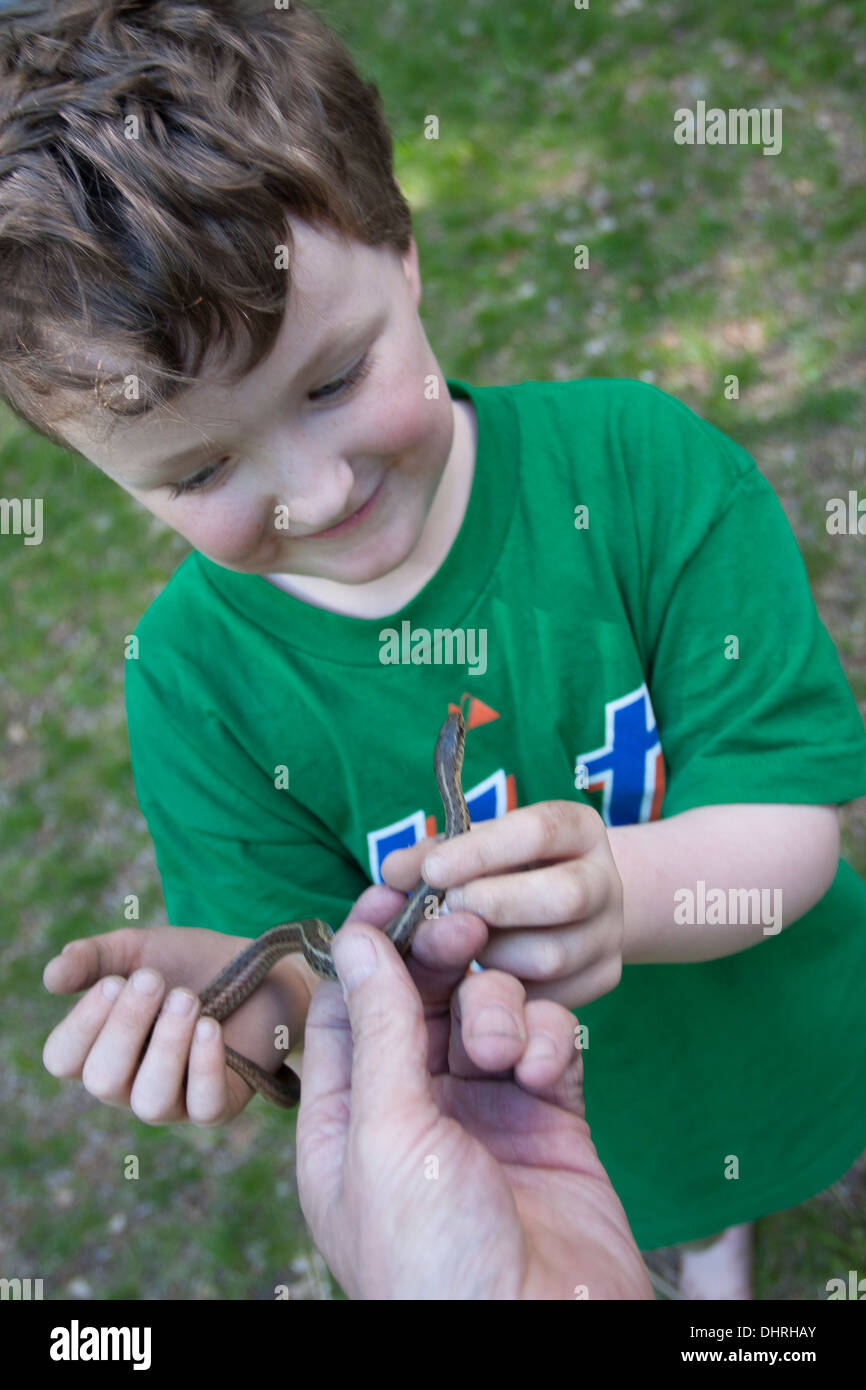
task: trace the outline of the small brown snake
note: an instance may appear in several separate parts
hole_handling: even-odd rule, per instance
[[[251,994],[279,959],[292,952],[302,952],[310,968],[323,979],[338,980],[330,948],[335,934],[324,921],[314,918],[277,925],[265,932],[230,962],[200,995],[201,1015],[221,1021],[234,1012]],[[434,752],[434,770],[445,813],[445,838],[451,838],[470,830],[470,820],[461,785],[465,730],[461,709],[451,711],[439,733]],[[284,1108],[294,1108],[300,1097],[300,1080],[289,1070],[283,1078],[273,1075],[229,1047],[225,1047],[226,1064],[273,1103]],[[441,905],[447,890],[433,888],[422,879],[410,894],[406,902],[383,929],[403,957],[409,952],[416,929],[427,913],[427,903],[431,898]]]

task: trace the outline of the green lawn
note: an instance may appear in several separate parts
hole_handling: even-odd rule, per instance
[[[851,5],[765,0],[758,6],[626,2],[579,12],[566,0],[546,4],[385,0],[373,7],[328,0],[319,7],[381,89],[395,136],[399,176],[415,213],[424,287],[421,317],[445,374],[481,384],[590,376],[641,377],[676,395],[749,449],[775,488],[801,545],[818,607],[866,715],[866,538],[825,533],[825,502],[856,488],[865,497],[866,187],[862,93],[866,79],[866,15]],[[4,1273],[44,1277],[46,1298],[272,1298],[275,1284],[290,1283],[299,1298],[341,1297],[306,1234],[294,1186],[294,1121],[257,1101],[236,1123],[217,1132],[154,1128],[92,1100],[78,1083],[58,1083],[41,1068],[43,1039],[69,1006],[41,989],[43,965],[69,938],[122,926],[124,896],[138,893],[144,925],[166,921],[152,849],[133,794],[122,697],[124,640],[187,548],[89,465],[40,441],[4,412],[0,416],[1,495],[45,498],[45,541],[39,548],[0,536],[4,624],[0,708],[5,736],[0,818],[4,1019],[0,1048]],[[758,1224],[757,1297],[820,1298],[827,1268],[861,1268],[866,1230],[866,1163],[862,1161],[828,1193]],[[703,97],[708,105],[783,108],[785,145],[776,158],[749,147],[679,147],[672,142],[673,110]],[[843,810],[844,855],[866,876],[866,799]],[[731,372],[740,376],[740,400],[725,400],[722,381]],[[590,244],[590,269],[574,270],[573,247]],[[128,1153],[140,1158],[140,1180],[122,1178]],[[424,121],[439,116],[439,141],[424,139]]]

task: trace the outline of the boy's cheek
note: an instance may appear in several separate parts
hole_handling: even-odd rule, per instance
[[[389,456],[408,463],[412,456],[418,458],[447,453],[453,422],[452,402],[444,381],[437,371],[435,360],[428,362],[424,359],[417,362],[410,361],[391,372],[370,404],[369,424],[371,431],[367,452],[383,457]],[[439,400],[427,398],[428,377],[439,377]],[[365,452],[360,439],[357,453]]]
[[[176,500],[160,505],[146,504],[150,511],[173,530],[186,539],[192,547],[219,563],[227,565],[242,565],[252,552],[267,548],[266,541],[270,541],[275,548],[279,543],[279,534],[275,527],[272,535],[262,538],[261,518],[253,515],[252,511],[244,511],[236,503],[232,506],[216,506],[215,500],[202,499]]]

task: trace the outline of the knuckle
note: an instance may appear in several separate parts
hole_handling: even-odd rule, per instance
[[[586,803],[574,803],[579,815],[589,825],[594,827],[597,832],[602,832],[606,830],[605,823],[601,815],[596,808]]]
[[[477,864],[477,870],[473,876],[481,877],[489,873],[494,866],[496,851],[495,842],[491,843],[485,836],[479,834],[473,846],[475,856]]]
[[[568,953],[564,943],[556,937],[550,937],[541,947],[539,958],[540,967],[544,978],[555,978],[564,972],[568,965]]]
[[[583,916],[587,908],[589,900],[589,891],[584,872],[580,865],[571,865],[568,871],[566,894],[566,910],[571,918],[578,919]]]
[[[558,801],[541,802],[537,807],[539,824],[540,842],[538,847],[542,852],[549,843],[557,838],[570,813],[570,803]]]
[[[118,964],[125,961],[129,964],[138,958],[139,944],[145,930],[144,928],[123,927],[110,934],[110,939],[99,937],[92,939],[96,949],[98,974],[103,977],[116,973]]]
[[[119,998],[115,1013],[112,1017],[112,1025],[116,1024],[125,1035],[140,1034],[143,1024],[149,1028],[160,1020],[162,997],[162,990],[158,987],[154,993],[140,993],[130,986]]]
[[[507,914],[510,897],[510,890],[491,879],[482,879],[470,892],[466,890],[466,900],[464,910],[477,912],[488,924],[495,924],[507,919]]]
[[[145,928],[138,928],[126,926],[118,929],[113,933],[115,943],[124,948],[132,948],[136,946],[145,933]]]

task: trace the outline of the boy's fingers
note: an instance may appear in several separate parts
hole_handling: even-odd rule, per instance
[[[222,1123],[239,1112],[254,1093],[237,1074],[227,1070],[222,1030],[215,1019],[199,1018],[196,1023],[190,1055],[186,1097],[187,1112],[191,1121],[201,1128],[209,1128]],[[237,1093],[232,1087],[237,1082]]]
[[[444,841],[444,833],[434,836],[429,836],[409,847],[392,851],[381,864],[381,871],[386,883],[406,893],[413,889],[421,877],[421,863],[437,842]]]
[[[43,1064],[52,1075],[64,1079],[79,1079],[86,1059],[92,1046],[111,1013],[115,1002],[125,987],[125,981],[113,975],[102,980],[77,1002],[66,1017],[50,1033],[43,1047]]]
[[[137,970],[127,982],[91,1049],[82,1071],[82,1079],[87,1090],[98,1099],[128,1096],[141,1055],[165,993],[165,980],[156,971],[149,969]]]
[[[79,939],[67,944],[60,953],[49,961],[43,972],[43,985],[49,992],[61,994],[75,992],[87,988],[104,976],[111,975],[129,976],[139,963],[141,946],[141,929],[125,928],[105,934]]]
[[[183,1098],[184,1078],[200,1004],[197,996],[187,989],[176,989],[169,992],[154,1026],[145,1054],[136,1071],[130,1095],[130,1107],[135,1115],[145,1123],[165,1123],[183,1117],[185,1113]]]
[[[601,816],[590,806],[575,802],[549,801],[515,809],[498,818],[481,822],[469,832],[445,841],[428,856],[432,862],[421,865],[421,876],[436,886],[453,886],[500,872],[506,874],[528,864],[541,864],[584,857],[606,833]]]

